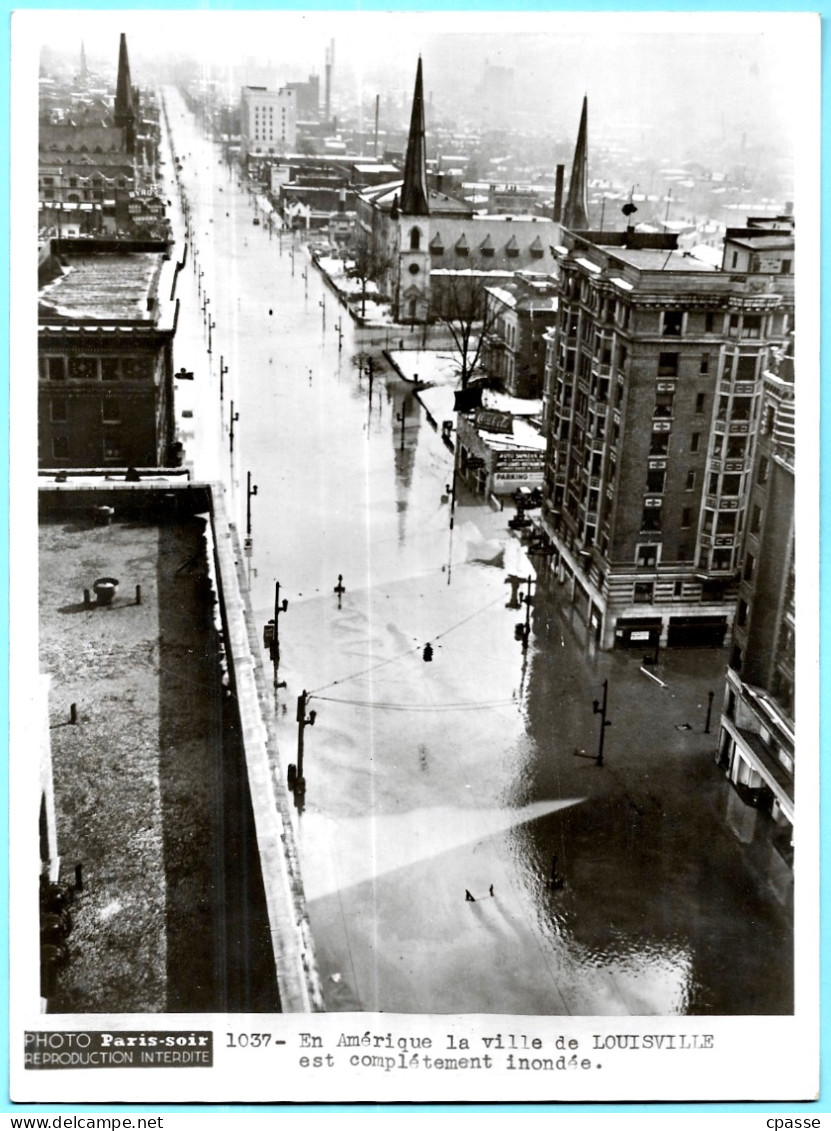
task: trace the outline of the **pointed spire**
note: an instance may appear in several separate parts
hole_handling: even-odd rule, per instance
[[[121,127],[133,124],[133,112],[132,89],[128,56],[127,52],[126,35],[121,32],[120,41],[117,79],[114,111],[114,122],[117,127]]]
[[[86,57],[84,40],[81,42],[80,65],[80,74],[82,78],[87,78],[89,75],[89,71]]]
[[[574,230],[587,229],[589,225],[588,214],[587,97],[584,96],[577,141],[574,156],[563,220],[564,227]]]
[[[401,212],[406,215],[427,216],[429,212],[427,189],[425,126],[421,56],[419,55],[416,78],[401,197]]]

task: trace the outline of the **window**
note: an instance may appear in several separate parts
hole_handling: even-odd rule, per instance
[[[642,512],[641,531],[657,531],[661,529],[661,516],[662,512],[660,506],[653,506],[645,505]]]
[[[662,469],[649,469],[647,475],[647,491],[653,493],[661,493],[664,489],[666,472]]]
[[[686,529],[691,526],[692,509],[689,507],[683,507],[681,515],[681,527]]]
[[[744,580],[748,582],[752,581],[755,570],[755,557],[749,553],[746,555],[743,576]]]
[[[732,568],[733,556],[733,551],[729,548],[716,548],[713,552],[712,566],[713,570],[722,571],[728,571]]]
[[[102,401],[102,422],[107,423],[121,423],[120,403],[112,398],[107,398]]]
[[[690,451],[694,453],[699,451],[700,445],[700,438],[701,434],[696,432],[691,434]]]
[[[699,373],[702,374],[709,374],[710,358],[710,353],[703,353],[700,358]]]
[[[693,469],[689,469],[687,473],[685,485],[685,490],[690,491],[695,488],[696,478],[696,471]]]
[[[752,508],[749,531],[753,535],[758,535],[761,527],[761,522],[762,512],[761,508],[758,504],[754,504]]]
[[[741,492],[741,480],[742,478],[740,474],[725,474],[722,479],[722,495],[731,497],[738,496]]]
[[[729,436],[727,444],[726,459],[730,460],[732,459],[739,460],[745,457],[747,445],[747,441],[745,437],[739,436]]]
[[[68,406],[66,398],[52,398],[50,402],[50,414],[52,422],[66,422],[68,419]]]
[[[680,336],[682,332],[683,320],[683,311],[664,311],[662,321],[662,334],[665,336]]]
[[[652,582],[636,582],[634,585],[634,603],[651,603],[653,600],[654,586]]]
[[[413,227],[410,232],[410,250],[420,250],[420,241],[421,235],[419,227]]]
[[[112,462],[117,462],[122,460],[122,447],[120,435],[113,433],[105,434],[103,441],[103,457],[105,461]]]
[[[653,456],[662,456],[668,453],[670,433],[666,432],[653,432],[651,438],[649,455]]]
[[[737,617],[737,623],[740,628],[746,626],[748,617],[748,610],[749,608],[747,603],[744,599],[740,599],[738,604]]]
[[[67,374],[67,369],[66,358],[61,356],[41,356],[39,359],[39,377],[52,381],[65,381]]]
[[[114,381],[119,379],[120,373],[120,359],[117,357],[101,357],[101,378],[105,381]]]
[[[658,377],[676,377],[678,373],[678,362],[679,354],[676,352],[659,352],[658,369]]]
[[[761,457],[759,461],[757,475],[757,482],[764,485],[767,481],[769,470],[769,460],[765,457]]]
[[[659,545],[653,544],[642,544],[637,546],[636,555],[636,560],[639,567],[651,569],[657,567]]]
[[[753,315],[745,314],[743,320],[741,337],[744,338],[758,339],[761,335],[761,331],[762,319],[761,315]]]
[[[52,440],[52,451],[53,457],[60,459],[65,459],[69,457],[69,440],[67,435],[55,435]]]
[[[674,598],[681,598],[683,594],[683,583],[681,580],[677,580],[674,582],[673,593]]]
[[[785,274],[790,274],[792,271],[792,259],[782,259],[780,266],[780,273]]]
[[[733,420],[740,421],[749,421],[751,417],[751,413],[753,402],[752,398],[748,397],[734,397],[732,407],[731,415]]]
[[[695,410],[696,414],[703,414],[705,407],[705,402],[706,396],[704,392],[700,392],[696,395]]]
[[[731,535],[735,533],[736,515],[736,511],[731,510],[729,511],[720,511],[717,518],[716,531],[716,535]]]
[[[713,333],[714,331],[715,314],[712,312],[705,312],[705,333]]]
[[[653,415],[659,418],[668,418],[672,416],[673,402],[673,394],[660,392],[656,394],[656,402]]]

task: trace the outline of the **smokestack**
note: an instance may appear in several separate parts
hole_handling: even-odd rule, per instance
[[[325,75],[325,119],[327,123],[330,121],[331,113],[331,78],[334,59],[334,40],[330,40],[330,45],[326,50]]]
[[[375,108],[375,118],[374,141],[374,156],[377,160],[378,152],[379,119],[380,101],[380,95],[376,93]]]
[[[553,218],[555,222],[561,222],[564,184],[564,165],[559,163],[556,167],[555,192]]]

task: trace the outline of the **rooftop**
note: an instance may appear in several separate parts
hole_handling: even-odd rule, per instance
[[[88,255],[74,255],[67,259],[65,273],[41,289],[39,300],[39,319],[44,322],[53,319],[76,321],[108,321],[141,323],[153,326],[159,318],[155,300],[163,259],[159,252],[126,252]]]
[[[714,266],[676,250],[671,250],[644,248],[627,248],[601,245],[602,249],[612,256],[641,271],[696,272],[712,273],[718,269]]]

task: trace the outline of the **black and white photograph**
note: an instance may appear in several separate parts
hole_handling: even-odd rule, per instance
[[[32,1101],[164,1101],[813,1099],[818,1087],[819,18],[810,14],[56,10],[12,16],[11,642],[11,1098]]]

